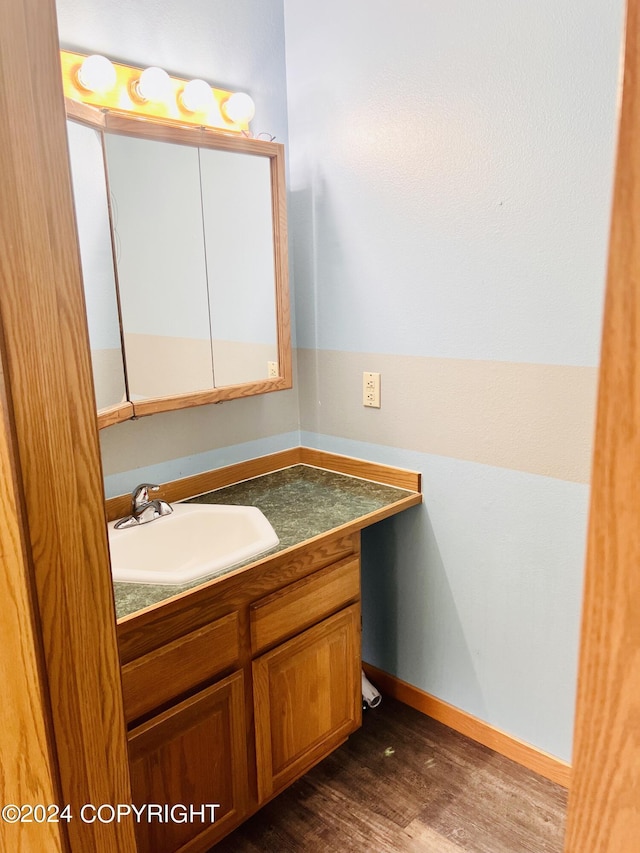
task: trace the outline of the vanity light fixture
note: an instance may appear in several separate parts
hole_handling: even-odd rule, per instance
[[[251,97],[245,93],[241,92],[236,92],[222,103],[222,115],[230,121],[239,123],[248,122],[252,119],[255,113],[255,105]]]
[[[182,107],[191,113],[202,112],[209,112],[215,105],[215,99],[212,89],[207,82],[201,79],[193,79],[186,84],[179,97]]]
[[[142,71],[139,77],[132,85],[132,92],[134,96],[144,102],[161,103],[167,102],[172,96],[172,86],[171,79],[167,72],[156,66],[151,66]]]
[[[113,62],[103,56],[82,54],[61,50],[60,55],[65,98],[95,107],[106,113],[111,112],[143,118],[230,132],[247,134],[255,109],[253,102],[248,95],[217,89],[201,79],[187,80],[171,76],[161,68],[153,66],[144,69]]]
[[[115,67],[111,61],[102,55],[94,54],[86,57],[79,67],[76,73],[76,78],[77,82],[81,88],[89,92],[103,94],[113,89],[116,83],[117,76]]]

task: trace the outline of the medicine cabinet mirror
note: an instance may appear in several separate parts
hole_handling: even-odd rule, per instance
[[[280,390],[292,387],[283,146],[278,144],[209,130],[117,115],[67,100],[68,138],[98,413],[100,428],[133,417]]]

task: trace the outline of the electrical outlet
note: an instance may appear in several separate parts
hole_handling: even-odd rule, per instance
[[[278,371],[278,362],[274,361],[268,361],[268,378],[277,378],[279,374]]]
[[[381,408],[380,397],[380,373],[370,372],[363,372],[363,406],[370,407]]]

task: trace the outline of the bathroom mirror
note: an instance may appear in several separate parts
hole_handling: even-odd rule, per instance
[[[279,144],[198,128],[119,116],[67,101],[69,140],[89,327],[110,327],[110,341],[118,340],[125,408],[115,417],[98,416],[100,426],[125,418],[291,388],[291,364],[283,148]],[[107,312],[95,293],[111,291],[111,309]],[[90,330],[96,378],[99,348]],[[92,225],[90,240],[86,236],[91,220],[100,220],[100,231]]]
[[[68,120],[67,129],[79,246],[85,294],[95,393],[99,419],[105,424],[133,416],[132,407],[128,400],[125,376],[113,255],[101,132],[92,127]]]

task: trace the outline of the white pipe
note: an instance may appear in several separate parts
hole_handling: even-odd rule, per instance
[[[375,708],[381,703],[382,699],[380,692],[370,683],[363,670],[362,675],[362,698],[363,700],[369,708]]]

